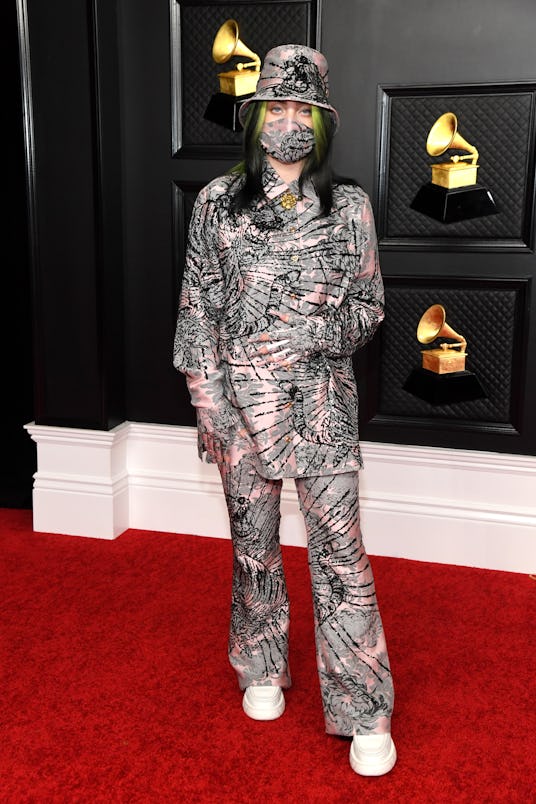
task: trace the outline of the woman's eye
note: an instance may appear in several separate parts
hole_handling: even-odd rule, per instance
[[[278,114],[282,112],[282,107],[278,105],[274,105],[269,108],[269,110],[271,113]]]
[[[306,107],[301,109],[300,112],[301,115],[309,117],[312,115],[312,111],[310,107]]]

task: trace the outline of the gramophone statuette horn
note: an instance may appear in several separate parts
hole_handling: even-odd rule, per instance
[[[261,61],[259,56],[251,50],[240,40],[238,24],[234,19],[227,19],[219,29],[213,42],[212,51],[212,58],[218,64],[225,63],[235,56],[249,57],[250,61],[237,64],[235,69],[218,74],[221,93],[237,97],[254,92],[259,78]]]
[[[439,304],[434,304],[423,313],[417,328],[417,340],[423,344],[428,344],[438,338],[446,338],[457,341],[453,343],[441,343],[439,348],[435,349],[422,350],[422,367],[438,374],[450,373],[465,370],[466,348],[467,343],[465,338],[457,333],[447,324],[445,308]]]
[[[476,165],[478,158],[478,150],[464,139],[458,131],[458,123],[456,114],[448,112],[439,117],[430,130],[427,140],[427,150],[430,156],[438,156],[442,154],[449,148],[469,151],[468,155],[455,155],[450,158],[454,162],[469,159]]]
[[[460,187],[475,185],[477,181],[478,159],[478,151],[458,132],[458,121],[456,115],[451,112],[446,112],[439,117],[432,126],[428,135],[426,149],[429,155],[435,157],[441,155],[450,149],[467,151],[469,153],[462,155],[456,154],[451,156],[448,162],[438,163],[431,166],[432,176],[431,183],[450,189]],[[465,161],[470,159],[470,164]]]

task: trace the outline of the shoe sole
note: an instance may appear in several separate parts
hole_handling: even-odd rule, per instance
[[[283,713],[285,709],[285,698],[282,696],[279,702],[276,706],[269,708],[259,708],[251,705],[244,695],[243,702],[243,709],[247,716],[254,720],[263,721],[268,721],[278,719]]]
[[[395,765],[397,758],[396,748],[393,741],[391,740],[390,750],[386,758],[374,766],[371,762],[362,762],[354,755],[354,746],[351,747],[349,760],[352,768],[357,774],[364,776],[380,776],[389,772]]]

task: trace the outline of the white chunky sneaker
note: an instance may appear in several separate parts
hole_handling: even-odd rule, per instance
[[[250,686],[245,690],[243,698],[243,708],[246,714],[252,719],[265,721],[277,719],[283,714],[285,707],[285,701],[282,689],[276,686]]]
[[[355,772],[364,776],[379,776],[388,773],[396,763],[397,756],[395,746],[390,734],[354,735],[350,751],[350,765]]]

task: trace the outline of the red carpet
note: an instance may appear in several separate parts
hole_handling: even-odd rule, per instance
[[[269,723],[252,722],[241,712],[241,697],[226,657],[231,558],[229,541],[130,530],[114,542],[31,533],[31,512],[2,509],[0,513],[0,663],[1,683],[0,802],[33,802],[202,802],[334,802],[534,802],[536,758],[534,608],[536,582],[523,575],[375,557],[373,562],[398,695],[393,729],[400,760],[390,775],[371,780],[354,775],[347,762],[349,741],[324,734],[315,666],[310,595],[306,554],[302,548],[283,548],[292,603],[291,662],[294,686],[287,694],[287,710],[280,720]]]

